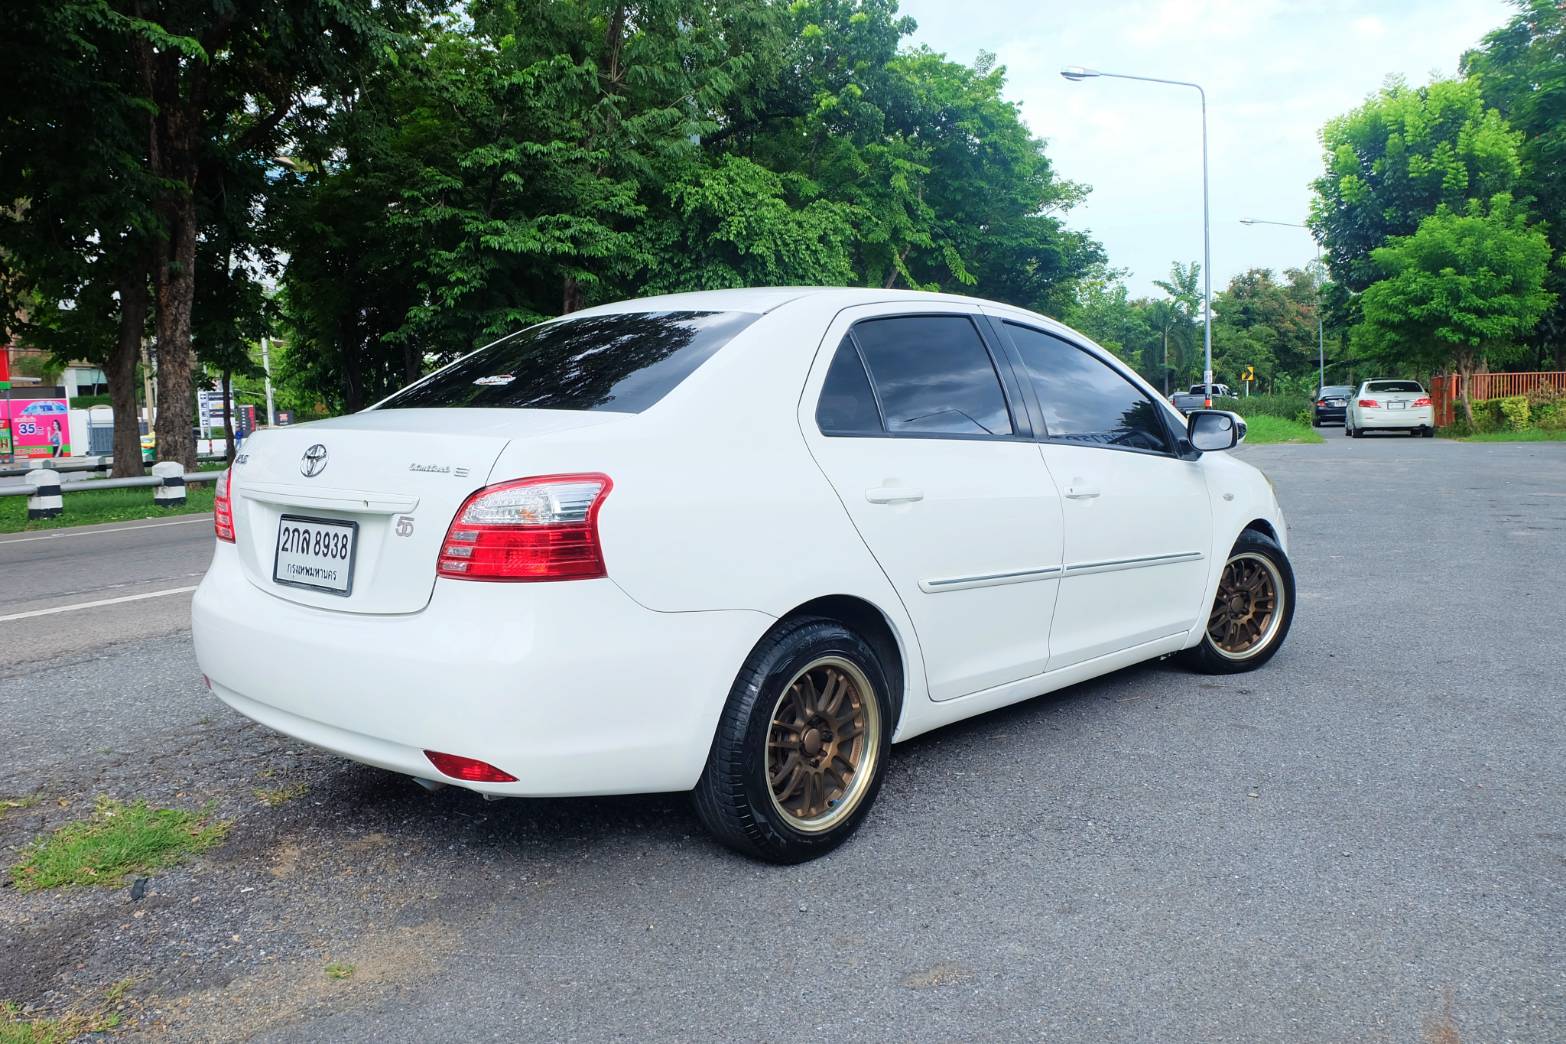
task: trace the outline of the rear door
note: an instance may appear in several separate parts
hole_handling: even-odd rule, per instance
[[[1006,318],[996,325],[1012,347],[1042,420],[1041,454],[1062,494],[1064,518],[1064,573],[1050,635],[1050,671],[1188,630],[1198,619],[1208,574],[1212,531],[1211,504],[1205,475],[1198,461],[1178,458],[1163,405],[1095,353],[1042,329]]]
[[[942,306],[850,308],[831,327],[801,403],[800,420],[810,450],[833,485],[862,538],[898,592],[915,626],[933,700],[947,700],[1044,671],[1062,551],[1061,508],[1057,493],[1037,454],[1017,380],[980,316]]]

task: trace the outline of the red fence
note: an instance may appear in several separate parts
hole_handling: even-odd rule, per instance
[[[1566,394],[1566,371],[1547,372],[1497,373],[1480,373],[1473,376],[1470,397],[1473,401],[1512,396],[1525,395],[1537,388],[1548,385]],[[1456,404],[1461,397],[1461,377],[1455,374],[1432,377],[1430,388],[1435,421],[1439,427],[1453,424]]]

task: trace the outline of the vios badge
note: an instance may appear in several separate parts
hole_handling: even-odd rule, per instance
[[[307,477],[314,477],[323,471],[327,463],[328,454],[324,445],[317,443],[309,447],[303,455],[300,468],[303,475]]]

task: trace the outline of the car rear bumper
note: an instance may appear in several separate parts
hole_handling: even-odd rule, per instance
[[[1402,410],[1360,410],[1355,421],[1355,426],[1364,429],[1410,429],[1433,427],[1433,411],[1429,406]]]
[[[642,608],[610,580],[514,584],[438,580],[430,604],[420,612],[395,615],[354,614],[303,606],[271,595],[243,576],[234,547],[222,543],[193,600],[193,635],[198,662],[215,695],[245,716],[293,737],[365,764],[500,796],[564,796],[685,790],[695,785],[705,763],[719,714],[740,664],[772,620],[757,611],[662,613]],[[445,777],[425,757],[426,749],[482,760],[517,777],[516,783],[473,783]]]
[[[1344,423],[1346,416],[1346,407],[1314,407],[1314,417],[1317,423]]]

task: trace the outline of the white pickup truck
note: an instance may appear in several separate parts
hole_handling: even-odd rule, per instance
[[[1183,413],[1188,413],[1193,410],[1202,409],[1206,401],[1205,386],[1201,384],[1195,384],[1190,386],[1186,393],[1175,393],[1171,398],[1172,404]],[[1225,384],[1213,383],[1211,395],[1214,399],[1233,396],[1232,390]]]

